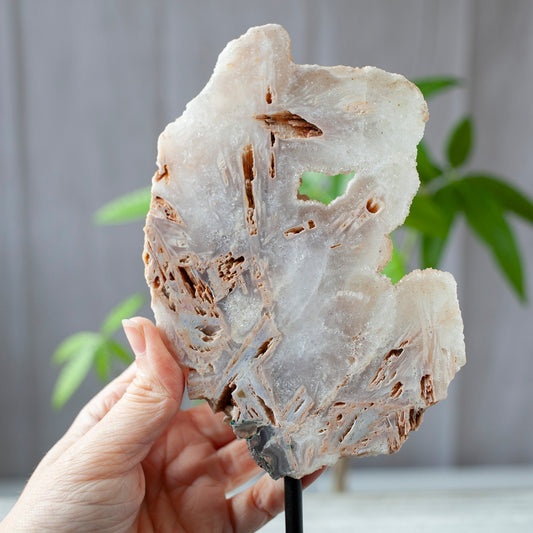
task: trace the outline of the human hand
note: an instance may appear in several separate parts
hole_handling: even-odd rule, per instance
[[[202,533],[255,531],[283,509],[283,480],[274,482],[266,473],[252,486],[230,498],[225,495],[262,472],[249,455],[245,441],[236,439],[230,427],[223,423],[221,414],[214,415],[206,403],[184,411],[180,410],[185,384],[184,373],[168,351],[157,329],[148,319],[125,320],[124,329],[136,356],[136,362],[85,406],[63,438],[45,456],[30,479],[19,500],[0,526],[0,532],[88,532],[165,531]],[[320,474],[316,473],[304,479],[304,487]]]

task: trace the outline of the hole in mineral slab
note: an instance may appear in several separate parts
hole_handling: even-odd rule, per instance
[[[264,401],[260,396],[256,396],[259,402],[263,408],[266,416],[272,425],[275,425],[276,423],[275,417],[273,411]]]
[[[367,202],[366,207],[367,211],[373,214],[377,213],[380,209],[381,206],[380,203],[370,198]]]
[[[267,129],[284,139],[304,139],[322,136],[323,134],[322,130],[316,125],[307,121],[306,119],[289,111],[286,110],[272,114],[261,114],[254,117],[257,120]]]
[[[394,358],[398,358],[403,352],[404,351],[403,348],[394,348],[396,349],[391,349],[387,354],[384,359],[386,361],[388,361]]]
[[[400,382],[397,382],[392,388],[390,395],[391,398],[396,398],[400,396],[402,392],[403,386],[404,385]]]
[[[294,410],[295,415],[304,405],[306,399],[301,399],[300,403],[297,406]]]
[[[273,340],[273,338],[272,337],[267,340],[259,347],[257,352],[255,356],[253,357],[259,357],[265,354],[266,352],[269,348]]]
[[[180,275],[184,285],[189,293],[194,297],[196,293],[195,289],[195,285],[191,277],[191,272],[190,268],[186,267],[178,267],[178,271]]]
[[[215,408],[215,412],[223,411],[227,408],[232,406],[234,403],[232,396],[233,391],[236,389],[236,384],[233,382],[229,382],[224,388],[216,403]]]
[[[218,326],[210,324],[202,324],[204,325],[197,326],[196,329],[201,332],[204,336],[204,341],[211,340],[215,337],[217,333],[219,333],[220,329]]]
[[[419,426],[422,420],[423,411],[422,409],[416,410],[414,409],[416,408],[411,408],[409,412],[409,420],[411,427],[411,429],[416,430]]]
[[[166,164],[164,164],[162,168],[162,169],[157,171],[154,178],[156,182],[161,180],[161,179],[165,178],[165,180],[168,180],[169,175],[168,168]]]
[[[300,199],[307,199],[316,200],[326,205],[330,203],[336,198],[344,194],[348,184],[354,176],[356,172],[342,173],[331,176],[319,172],[309,171],[303,173],[301,177],[301,183],[298,192]]]

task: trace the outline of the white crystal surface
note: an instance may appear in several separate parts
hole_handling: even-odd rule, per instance
[[[255,27],[223,49],[209,82],[179,119],[167,126],[158,143],[158,171],[153,179],[152,203],[145,230],[145,271],[157,323],[167,336],[181,363],[189,369],[188,388],[191,398],[206,398],[214,410],[225,410],[238,437],[247,438],[253,458],[274,477],[301,477],[346,455],[366,455],[395,452],[418,425],[425,409],[446,396],[448,384],[465,361],[463,328],[452,275],[434,270],[414,271],[394,286],[380,272],[392,256],[389,233],[404,221],[419,184],[416,168],[416,147],[423,134],[428,109],[418,89],[401,76],[373,68],[327,67],[294,64],[290,57],[288,34],[278,25]],[[298,196],[301,174],[309,170],[329,174],[356,172],[345,194],[327,206]]]

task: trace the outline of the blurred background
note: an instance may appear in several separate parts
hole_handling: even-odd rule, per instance
[[[134,292],[145,291],[141,254],[143,239],[142,222],[114,227],[95,227],[92,214],[107,201],[150,183],[155,167],[157,137],[166,124],[181,114],[187,102],[203,88],[224,45],[254,25],[280,22],[291,34],[293,59],[298,63],[373,65],[414,78],[448,74],[463,79],[462,86],[432,100],[425,139],[438,158],[452,123],[466,113],[471,113],[476,127],[476,145],[468,166],[507,177],[511,183],[533,197],[533,107],[530,100],[533,83],[533,3],[526,0],[356,0],[209,1],[183,0],[0,0],[0,471],[0,477],[25,477],[68,426],[79,409],[102,386],[92,374],[62,411],[53,410],[50,400],[59,369],[51,364],[52,352],[65,337],[80,330],[97,330],[109,309]],[[521,304],[500,274],[486,249],[459,223],[442,265],[456,276],[464,320],[468,363],[451,384],[448,399],[427,412],[423,423],[396,455],[354,460],[356,468],[409,466],[516,465],[533,463],[533,350],[531,339],[533,309],[530,303]],[[533,228],[517,219],[512,221],[524,260],[524,273],[530,296],[533,290]]]

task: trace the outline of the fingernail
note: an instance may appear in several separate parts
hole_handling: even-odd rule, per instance
[[[134,319],[123,319],[122,323],[124,331],[132,349],[136,356],[144,355],[146,349],[146,345],[144,333],[142,326]]]

